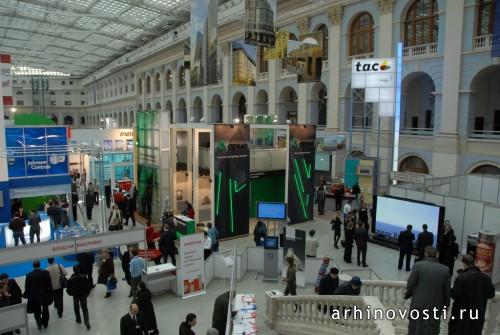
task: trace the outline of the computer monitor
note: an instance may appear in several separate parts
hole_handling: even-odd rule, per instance
[[[274,236],[266,236],[264,239],[264,248],[267,249],[278,249],[278,237]]]
[[[270,202],[257,202],[257,218],[267,220],[286,220],[287,216],[287,210],[286,203]]]

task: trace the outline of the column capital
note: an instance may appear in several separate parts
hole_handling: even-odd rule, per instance
[[[309,21],[309,17],[305,17],[303,18],[302,18],[297,21],[297,27],[299,28],[299,32],[302,34],[307,34],[309,31],[309,26],[310,22]]]
[[[338,25],[340,24],[343,17],[343,7],[340,5],[338,5],[327,10],[327,15],[330,21],[333,25]]]
[[[377,7],[378,7],[381,14],[392,13],[393,8],[394,6],[395,0],[376,0]]]

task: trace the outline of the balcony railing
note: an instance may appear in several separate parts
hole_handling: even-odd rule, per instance
[[[286,69],[281,68],[280,71],[280,77],[287,77],[291,76],[296,75],[296,73],[290,72],[285,68]]]
[[[410,135],[433,136],[433,128],[402,128],[401,130],[401,134]]]
[[[268,72],[260,72],[262,73],[258,73],[258,79],[260,80],[264,80],[268,79]]]
[[[348,57],[348,64],[350,65],[352,62],[352,60],[359,59],[369,59],[374,58],[374,53],[372,52],[370,53],[360,54],[356,55],[352,55]]]
[[[474,49],[477,50],[490,49],[492,45],[493,41],[493,35],[491,34],[487,35],[479,36],[474,37]]]
[[[472,130],[469,136],[469,137],[474,138],[494,139],[500,139],[500,131],[479,130]]]
[[[411,58],[416,57],[424,57],[430,55],[436,54],[437,52],[437,43],[429,43],[431,44],[426,44],[414,46],[406,47],[403,50],[403,57],[407,57]]]

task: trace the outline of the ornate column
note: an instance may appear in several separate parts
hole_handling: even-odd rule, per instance
[[[343,15],[343,7],[340,5],[328,9],[327,13],[330,23],[328,39],[328,54],[329,76],[327,91],[328,100],[327,101],[327,128],[337,131],[339,128],[339,99],[340,77],[340,63],[341,65],[340,55],[341,27],[341,23]]]
[[[379,8],[379,30],[378,57],[390,57],[394,54],[392,42],[392,33],[393,13],[393,9],[395,0],[376,0],[377,7]]]

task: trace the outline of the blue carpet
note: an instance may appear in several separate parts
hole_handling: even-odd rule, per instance
[[[28,273],[33,270],[33,265],[32,267],[33,262],[24,262],[26,263],[21,263],[3,266],[0,266],[0,273],[7,273],[10,278],[14,278],[24,276]],[[67,260],[61,257],[55,257],[56,263],[60,264],[69,270],[71,270],[73,266],[77,264],[77,261]],[[45,269],[48,265],[47,259],[41,260],[41,269]]]

